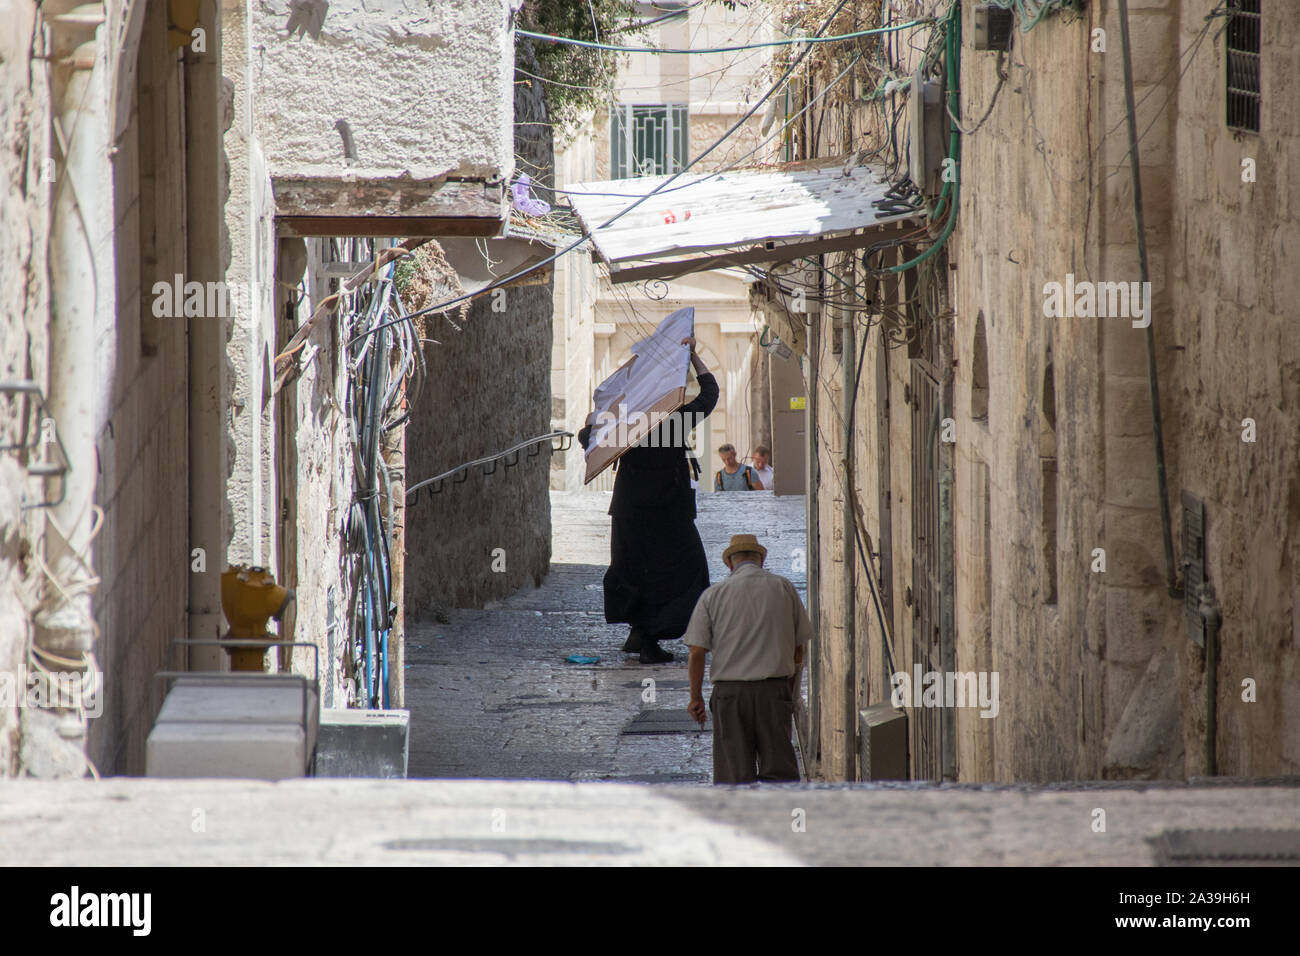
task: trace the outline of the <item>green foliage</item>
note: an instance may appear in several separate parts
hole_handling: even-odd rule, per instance
[[[415,258],[411,256],[404,256],[395,263],[393,277],[394,288],[400,295],[405,295],[408,291],[416,272]]]
[[[557,146],[571,135],[592,109],[610,101],[619,64],[624,56],[616,53],[542,41],[531,41],[537,64],[530,67],[521,56],[518,65],[545,78],[544,91],[550,120],[554,126]],[[519,26],[534,32],[604,43],[628,43],[634,38],[643,46],[645,29],[628,29],[639,19],[633,2],[621,0],[527,0],[519,15]]]

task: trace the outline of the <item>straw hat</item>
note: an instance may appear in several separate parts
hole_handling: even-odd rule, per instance
[[[749,534],[738,534],[732,536],[730,543],[723,553],[724,564],[733,554],[740,552],[757,552],[765,559],[768,550],[758,542],[756,536]]]

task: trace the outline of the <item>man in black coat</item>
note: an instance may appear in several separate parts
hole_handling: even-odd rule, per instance
[[[695,351],[696,339],[688,337],[680,344],[688,344],[701,393],[619,458],[611,506],[611,564],[604,577],[605,618],[608,623],[628,623],[632,628],[623,649],[630,653],[639,652],[642,663],[671,663],[673,655],[659,646],[659,641],[677,639],[684,633],[698,597],[709,585],[707,559],[695,524],[696,510],[688,457],[690,432],[717,406],[719,384]],[[577,436],[585,450],[590,440],[590,423]]]

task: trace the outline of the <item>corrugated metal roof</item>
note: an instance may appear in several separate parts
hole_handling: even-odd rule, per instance
[[[635,199],[644,196],[671,177],[663,176],[574,184],[566,192],[585,229],[592,229],[596,255],[608,265],[615,282],[750,262],[777,261],[809,253],[814,245],[831,237],[849,237],[850,243],[838,243],[838,248],[852,247],[854,234],[867,229],[861,245],[877,241],[882,227],[910,224],[924,216],[924,210],[893,211],[897,206],[876,207],[876,201],[886,202],[891,185],[880,167],[857,165],[846,168],[844,158],[713,173],[687,173],[612,224],[597,229]]]

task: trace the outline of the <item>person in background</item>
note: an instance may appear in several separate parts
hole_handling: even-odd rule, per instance
[[[719,447],[718,452],[724,467],[715,473],[714,491],[762,490],[764,486],[753,468],[748,465],[742,465],[737,459],[735,447],[728,442]]]
[[[702,688],[707,656],[713,688],[709,706],[713,719],[714,784],[799,780],[798,764],[791,741],[794,696],[805,647],[812,637],[811,622],[792,582],[762,568],[767,551],[752,534],[735,534],[722,555],[731,576],[704,591],[693,612],[683,641],[691,648],[688,663],[690,698],[688,712],[703,727],[706,717]]]
[[[771,453],[768,447],[762,444],[755,446],[752,455],[752,460],[754,469],[758,475],[764,489],[774,490],[774,476],[773,469],[770,464]]]

